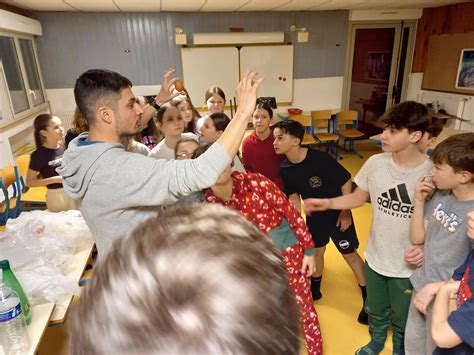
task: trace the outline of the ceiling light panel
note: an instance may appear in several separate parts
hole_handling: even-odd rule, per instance
[[[320,5],[316,5],[310,8],[309,10],[319,11],[330,10],[352,9],[362,4],[367,3],[367,1],[361,0],[331,0],[329,1],[324,3]]]

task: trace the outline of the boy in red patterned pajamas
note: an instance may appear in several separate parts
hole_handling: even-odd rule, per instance
[[[232,172],[230,165],[222,174],[216,184],[206,191],[205,201],[211,203],[219,203],[238,211],[248,220],[252,222],[265,234],[271,237],[278,249],[282,252],[283,260],[288,272],[289,282],[300,308],[300,314],[306,347],[309,354],[322,354],[322,340],[318,317],[314,307],[310,289],[309,276],[315,271],[314,246],[311,235],[302,217],[285,195],[272,181],[260,174]],[[203,153],[209,146],[205,146],[198,149],[195,153],[195,157]]]

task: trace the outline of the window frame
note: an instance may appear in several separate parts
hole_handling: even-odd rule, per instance
[[[0,30],[0,36],[11,38],[13,39],[14,47],[19,63],[19,71],[25,87],[28,104],[28,109],[25,110],[18,113],[15,113],[9,87],[8,86],[8,82],[6,82],[7,88],[7,95],[9,102],[9,107],[2,108],[11,110],[13,118],[11,121],[0,123],[0,127],[5,127],[15,123],[23,119],[31,116],[38,112],[43,111],[49,108],[49,105],[42,76],[40,64],[38,58],[37,49],[34,36],[3,31]],[[31,41],[31,46],[33,57],[33,61],[36,66],[36,71],[38,75],[39,85],[45,101],[35,106],[31,91],[30,85],[23,55],[20,45],[20,39],[28,40]]]

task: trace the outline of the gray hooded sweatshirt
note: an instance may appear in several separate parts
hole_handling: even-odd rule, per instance
[[[63,187],[67,194],[80,203],[80,210],[94,238],[101,260],[112,246],[114,241],[131,232],[134,228],[147,219],[158,214],[162,206],[176,202],[179,197],[214,185],[223,171],[231,162],[229,154],[218,144],[213,144],[205,153],[195,160],[158,160],[135,153],[127,152],[122,144],[107,142],[92,142],[87,140],[88,134],[84,132],[71,142],[63,155],[62,164],[56,171],[63,177]]]

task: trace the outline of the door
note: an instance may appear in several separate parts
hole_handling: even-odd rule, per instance
[[[377,130],[377,120],[388,109],[406,98],[407,80],[410,68],[413,45],[414,24],[401,22],[392,24],[366,24],[353,24],[350,33],[350,49],[345,102],[345,107],[359,111],[359,128],[369,134]]]

